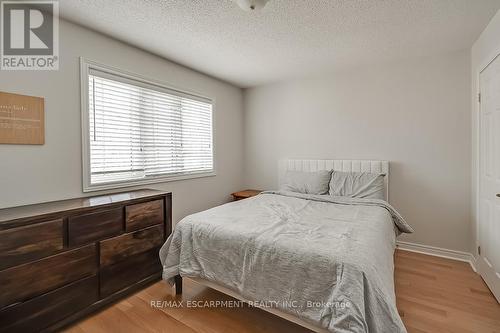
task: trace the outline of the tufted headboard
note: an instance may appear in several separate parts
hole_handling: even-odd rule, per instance
[[[304,171],[311,172],[321,170],[328,170],[352,172],[365,172],[385,174],[384,180],[385,192],[385,200],[389,200],[389,161],[365,160],[329,160],[289,159],[279,160],[279,184],[281,185],[284,174],[288,171]]]

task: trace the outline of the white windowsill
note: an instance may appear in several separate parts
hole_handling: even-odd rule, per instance
[[[89,192],[106,190],[110,190],[120,188],[149,184],[161,183],[192,179],[198,178],[211,177],[216,176],[216,171],[205,173],[199,173],[180,175],[174,176],[160,177],[145,179],[138,180],[117,182],[100,184],[90,185],[92,184],[84,184],[83,188],[83,192]]]

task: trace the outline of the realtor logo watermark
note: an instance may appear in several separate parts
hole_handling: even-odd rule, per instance
[[[0,70],[58,70],[59,66],[59,1],[24,1],[1,1],[1,10],[0,14],[1,30],[1,39]]]

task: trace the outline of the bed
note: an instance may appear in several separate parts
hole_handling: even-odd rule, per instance
[[[160,256],[163,266],[163,278],[171,284],[175,283],[177,276],[187,277],[205,285],[270,312],[316,332],[407,332],[396,309],[393,274],[393,256],[397,234],[413,232],[411,228],[386,200],[307,194],[285,191],[267,191],[252,198],[230,203],[188,216],[178,223],[174,231],[160,250]],[[330,170],[379,172],[384,174],[385,198],[388,198],[389,164],[385,161],[321,160],[287,160],[280,162],[280,179],[283,172],[291,170],[305,171]]]

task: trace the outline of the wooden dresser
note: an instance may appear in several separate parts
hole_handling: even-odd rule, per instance
[[[153,190],[135,191],[96,197],[75,199],[4,209],[0,209],[0,332],[25,332],[54,331],[159,279],[162,271],[158,253],[159,249],[172,230],[171,208],[172,204],[172,194]]]

